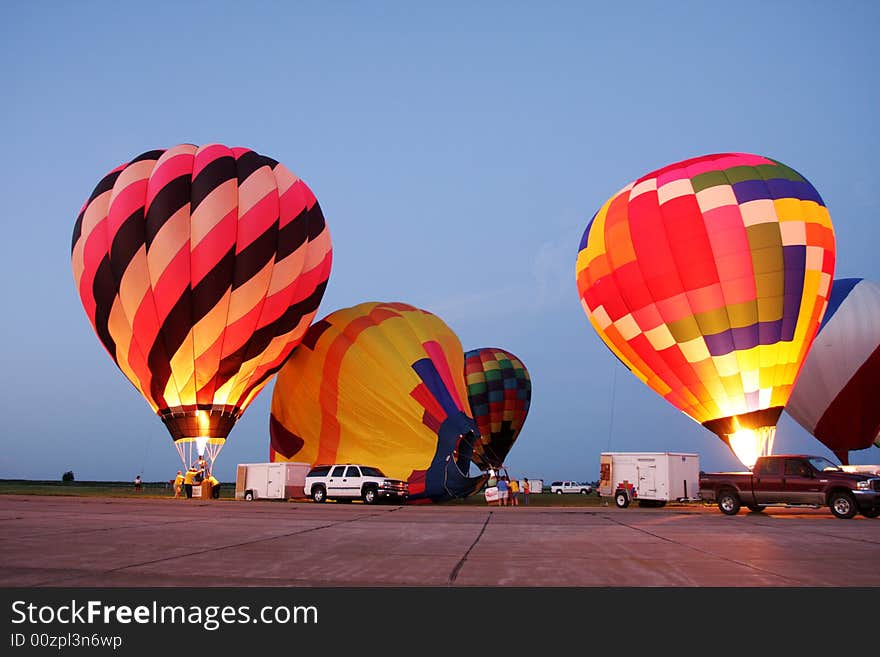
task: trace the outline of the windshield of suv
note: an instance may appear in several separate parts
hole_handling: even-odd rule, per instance
[[[810,457],[808,460],[813,467],[818,471],[840,471],[839,467],[824,457]]]
[[[361,471],[364,476],[368,476],[385,477],[383,472],[377,468],[366,466],[361,466]]]

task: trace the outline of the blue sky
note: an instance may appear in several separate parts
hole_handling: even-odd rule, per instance
[[[0,260],[4,313],[0,389],[5,411],[0,437],[0,477],[54,478],[71,469],[79,479],[168,479],[180,463],[162,423],[108,358],[87,321],[73,283],[69,260],[71,231],[80,207],[104,172],[142,152],[186,142],[243,145],[280,160],[308,183],[320,201],[334,242],[334,268],[318,316],[366,300],[404,301],[435,312],[459,334],[465,349],[496,345],[519,355],[531,373],[534,393],[529,418],[507,462],[512,473],[548,479],[596,479],[600,451],[659,450],[698,452],[705,470],[741,467],[721,441],[654,394],[616,361],[593,331],[578,302],[573,273],[580,235],[600,204],[629,181],[667,163],[707,153],[739,150],[770,156],[802,172],[822,194],[836,227],[838,255],[836,277],[880,278],[876,154],[878,150],[880,5],[872,2],[664,2],[598,3],[215,2],[81,3],[9,1],[0,6],[0,82],[4,158],[0,165],[4,209]],[[265,461],[271,383],[238,422],[217,465],[221,478],[233,479],[235,463]],[[831,454],[785,415],[779,425],[776,450]],[[880,462],[880,450],[853,453],[853,463]]]

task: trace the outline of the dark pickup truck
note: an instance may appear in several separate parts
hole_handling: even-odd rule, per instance
[[[850,519],[858,512],[869,518],[880,517],[880,476],[845,472],[824,457],[805,455],[772,455],[758,458],[752,472],[716,473],[700,473],[700,494],[703,501],[717,502],[719,508],[725,515],[736,515],[743,505],[753,512],[763,511],[767,505],[809,506],[816,507],[827,506],[837,518]]]

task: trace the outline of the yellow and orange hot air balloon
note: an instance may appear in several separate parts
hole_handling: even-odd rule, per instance
[[[100,181],[79,214],[73,231],[72,262],[74,279],[87,316],[108,354],[167,426],[185,466],[193,462],[194,450],[214,461],[234,423],[299,342],[316,313],[330,273],[332,255],[331,242],[320,207],[305,183],[276,161],[248,149],[184,144],[165,150],[148,151],[110,172]]]
[[[576,277],[579,296],[592,325],[612,352],[640,379],[677,408],[721,437],[743,463],[750,467],[759,455],[771,453],[776,424],[825,313],[835,264],[835,237],[829,213],[816,189],[798,172],[770,158],[744,153],[728,153],[700,157],[673,164],[638,178],[604,203],[584,233],[577,258]]]
[[[480,434],[470,414],[464,374],[464,352],[456,334],[436,315],[404,303],[369,302],[336,311],[314,324],[286,364],[281,368],[274,388],[270,421],[271,461],[303,461],[311,464],[360,463],[380,468],[388,476],[408,481],[411,500],[439,501],[475,493],[486,477],[479,473],[471,474],[474,445]]]

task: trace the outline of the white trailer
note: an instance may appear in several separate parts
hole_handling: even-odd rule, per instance
[[[603,452],[600,456],[600,470],[599,495],[603,497],[613,497],[618,508],[625,508],[633,501],[639,502],[641,506],[663,506],[668,501],[699,500],[699,454],[668,452]]]
[[[543,479],[527,479],[528,483],[529,481],[530,494],[539,494],[543,492]],[[519,482],[521,492],[523,489],[525,479]]]
[[[247,500],[262,499],[285,499],[304,497],[304,485],[306,476],[312,466],[308,463],[296,462],[239,464],[237,468],[235,498]]]

